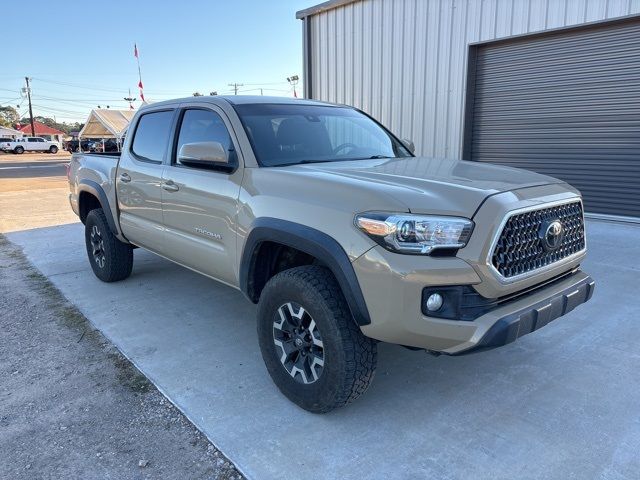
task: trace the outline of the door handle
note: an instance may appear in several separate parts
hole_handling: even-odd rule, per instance
[[[162,187],[165,191],[172,192],[176,192],[179,190],[179,186],[176,184],[171,180],[167,180],[167,181],[162,183]]]
[[[132,180],[131,179],[130,175],[126,173],[122,173],[120,176],[120,181],[124,183],[128,183]]]

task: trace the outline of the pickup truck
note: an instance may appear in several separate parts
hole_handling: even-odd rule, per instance
[[[133,119],[121,154],[73,154],[69,168],[70,206],[84,224],[88,260],[96,276],[105,283],[127,279],[132,272],[134,248],[141,247],[241,291],[256,305],[259,345],[268,372],[281,392],[298,406],[313,412],[326,412],[349,403],[366,391],[375,374],[378,342],[388,342],[437,354],[460,355],[505,345],[548,324],[591,298],[595,281],[579,268],[587,250],[581,193],[561,180],[523,170],[460,160],[416,157],[410,140],[400,140],[368,115],[351,107],[306,100],[240,96],[216,96],[166,101],[142,107]]]
[[[12,152],[16,154],[21,154],[27,151],[35,151],[46,152],[56,154],[59,149],[59,142],[50,141],[40,137],[21,137],[13,140],[14,141],[0,143],[0,149],[6,152]]]

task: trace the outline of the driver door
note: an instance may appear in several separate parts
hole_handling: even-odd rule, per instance
[[[207,168],[189,166],[181,164],[178,154],[183,144],[202,142],[220,142],[234,166],[239,167],[238,149],[230,133],[231,129],[225,114],[215,106],[209,105],[205,108],[200,103],[183,107],[178,124],[177,139],[169,164],[165,167],[162,183],[163,187],[162,204],[167,247],[170,257],[183,265],[234,286],[239,285],[236,270],[236,227],[239,195],[243,172],[242,168],[235,168],[232,172]]]

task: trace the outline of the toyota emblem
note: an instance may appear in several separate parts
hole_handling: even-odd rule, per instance
[[[556,220],[543,224],[540,237],[544,248],[548,251],[556,250],[561,245],[564,234],[564,228],[560,220]]]

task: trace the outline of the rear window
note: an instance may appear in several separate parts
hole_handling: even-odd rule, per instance
[[[171,125],[174,111],[160,111],[146,114],[141,116],[136,129],[131,150],[133,154],[143,160],[152,162],[161,163],[164,157],[166,151],[171,130]]]

